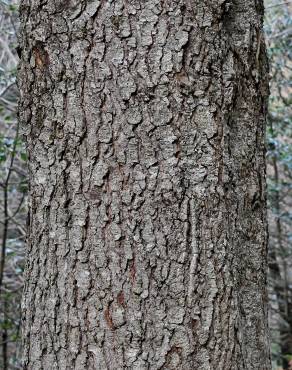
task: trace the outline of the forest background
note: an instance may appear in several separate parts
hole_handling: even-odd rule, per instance
[[[266,0],[265,31],[270,63],[270,97],[267,127],[267,169],[269,232],[269,320],[271,335],[271,348],[273,369],[292,369],[292,196],[292,119],[291,100],[292,51],[291,47],[292,33],[292,1]],[[17,109],[18,93],[16,78],[18,61],[17,44],[18,14],[18,1],[0,0],[0,368],[4,370],[21,369],[21,296],[23,284],[23,271],[24,267],[28,182],[26,165],[27,157],[17,118]]]

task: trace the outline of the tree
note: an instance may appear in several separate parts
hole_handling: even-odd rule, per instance
[[[266,54],[262,29],[263,6],[261,1],[228,2],[224,1],[97,1],[23,2],[20,7],[21,17],[20,46],[22,59],[19,70],[20,120],[25,132],[29,157],[30,191],[26,277],[23,306],[24,364],[25,369],[241,369],[270,369],[267,317],[266,262],[267,251],[265,169],[265,125],[268,90]]]
[[[25,157],[25,148],[19,136],[19,125],[16,114],[17,108],[18,92],[16,86],[16,68],[18,61],[15,49],[17,18],[16,7],[13,0],[11,4],[0,2],[0,93],[0,246],[0,366],[1,370],[14,369],[20,369],[18,360],[20,356],[20,306],[22,287],[22,271],[24,259],[24,254],[25,230],[24,226],[27,211],[25,206],[26,190],[26,184],[24,163]]]

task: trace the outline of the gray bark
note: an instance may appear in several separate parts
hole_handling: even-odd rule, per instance
[[[22,0],[20,38],[22,57],[19,71],[20,103],[20,119],[25,132],[29,156],[30,192],[26,277],[23,304],[24,369],[79,369],[113,370],[176,369],[187,370],[270,369],[267,317],[266,266],[267,232],[265,182],[265,115],[267,94],[267,64],[262,29],[263,1],[176,0],[54,1]]]

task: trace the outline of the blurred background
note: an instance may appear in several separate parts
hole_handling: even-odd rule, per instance
[[[291,93],[292,57],[291,43],[292,37],[292,1],[266,0],[265,32],[270,60],[270,85],[271,91],[267,131],[267,166],[269,222],[269,315],[271,334],[271,350],[274,370],[292,369],[292,197],[292,126]],[[26,199],[28,190],[26,164],[27,158],[17,119],[17,108],[18,92],[16,84],[16,74],[18,59],[17,49],[18,1],[0,0],[0,369],[6,370],[21,369],[21,295],[23,283],[24,251],[26,223]]]

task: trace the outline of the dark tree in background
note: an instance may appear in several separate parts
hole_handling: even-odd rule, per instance
[[[21,21],[20,41],[21,61],[19,73],[20,103],[20,122],[25,131],[29,158],[30,193],[26,278],[23,303],[24,369],[179,369],[183,370],[200,369],[270,369],[267,312],[266,274],[267,264],[267,231],[265,176],[265,124],[268,90],[266,53],[262,29],[263,5],[261,1],[160,1],[73,1],[43,2],[22,0],[20,9]]]

